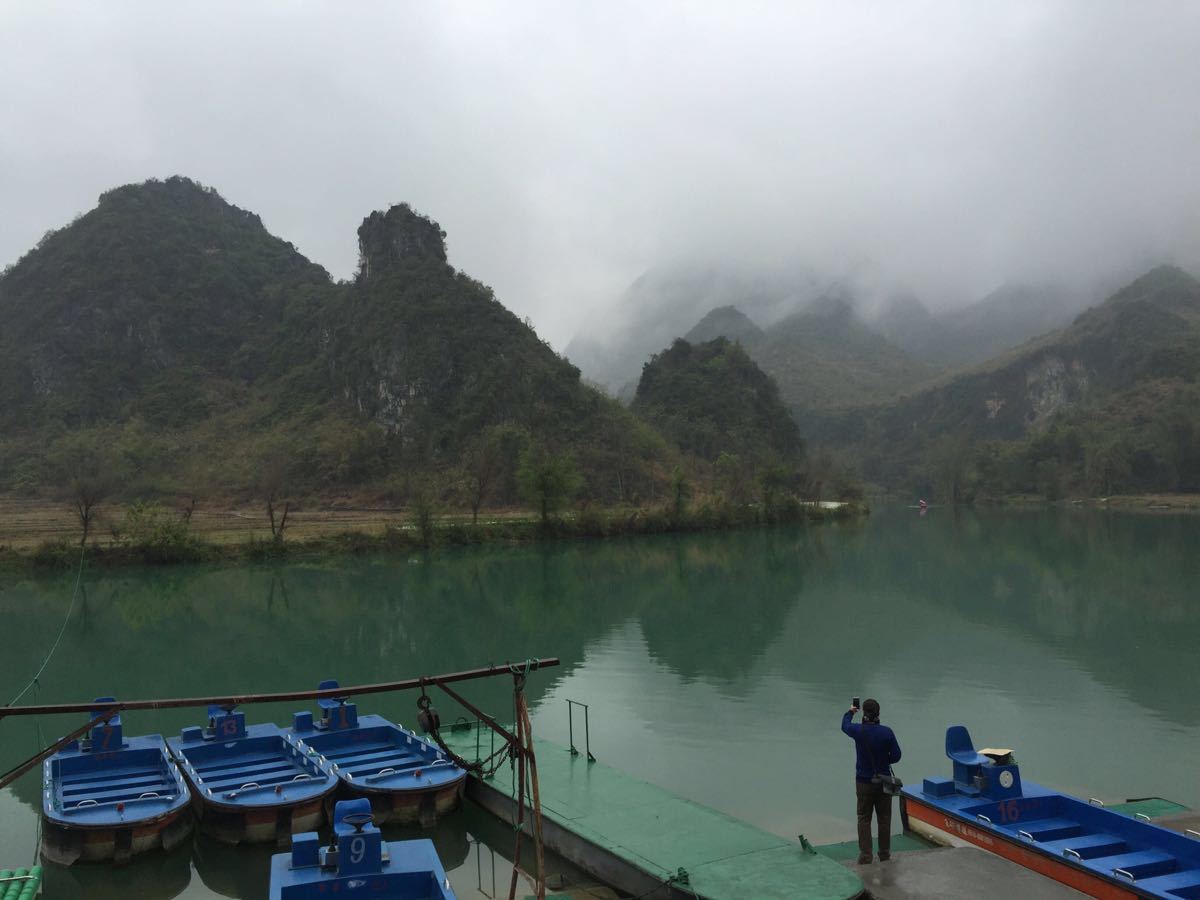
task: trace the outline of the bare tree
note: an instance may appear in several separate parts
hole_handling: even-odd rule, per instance
[[[291,501],[292,459],[285,444],[270,441],[261,447],[256,455],[256,469],[254,481],[257,493],[265,503],[272,539],[276,543],[282,543],[288,523]]]
[[[474,438],[467,446],[463,454],[462,465],[463,476],[462,480],[467,499],[472,511],[472,524],[477,524],[479,511],[482,505],[488,498],[502,471],[505,456],[499,435],[495,429],[488,429]]]
[[[81,528],[80,547],[85,546],[98,517],[98,507],[114,490],[119,480],[117,476],[117,464],[113,455],[104,448],[97,438],[86,434],[77,434],[70,437],[51,451],[51,467],[60,483]]]

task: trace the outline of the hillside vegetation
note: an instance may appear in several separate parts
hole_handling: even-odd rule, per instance
[[[1200,282],[1178,268],[1159,267],[1136,280],[1102,304],[1079,315],[1072,324],[991,362],[896,404],[845,415],[837,423],[835,441],[856,452],[868,480],[960,500],[1029,492],[1051,497],[1200,489]]]
[[[53,493],[92,484],[100,494],[233,496],[374,495],[405,501],[433,494],[446,502],[511,504],[538,492],[522,490],[522,465],[531,484],[542,469],[566,471],[568,492],[606,502],[650,500],[659,493],[679,455],[651,427],[580,380],[579,373],[497,300],[490,289],[449,266],[441,228],[403,205],[369,215],[358,232],[362,269],[352,283],[336,283],[287,243],[267,233],[259,219],[188,179],[177,177],[109,190],[96,208],[46,238],[0,277],[0,424],[0,492]]]
[[[792,462],[799,459],[803,445],[798,428],[780,399],[778,387],[751,359],[741,345],[721,337],[697,345],[681,339],[646,363],[632,408],[684,450],[712,463],[723,454],[736,454],[746,459],[775,462]]]

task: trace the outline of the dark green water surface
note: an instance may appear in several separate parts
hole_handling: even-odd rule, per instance
[[[591,704],[591,749],[602,761],[782,835],[832,842],[853,835],[852,745],[838,729],[851,695],[877,697],[905,752],[898,773],[909,782],[949,771],[941,746],[947,724],[966,723],[979,745],[1014,747],[1025,778],[1107,801],[1158,795],[1200,808],[1200,518],[1047,511],[962,513],[936,509],[923,518],[910,510],[882,510],[866,521],[789,529],[444,552],[400,558],[341,558],[298,564],[89,571],[61,645],[28,702],[79,701],[106,694],[132,698],[300,689],[332,676],[347,684],[389,680],[535,656],[559,656],[564,665],[530,677],[528,691],[538,736],[567,742],[567,697]],[[145,859],[123,870],[89,867],[49,873],[47,896],[256,897],[265,893],[268,850],[221,847],[199,838],[180,852]],[[64,621],[74,574],[0,579],[4,634],[0,678],[5,702],[31,677]],[[492,870],[505,896],[512,830],[469,810],[441,824],[434,834],[460,897],[490,896]],[[37,839],[39,774],[0,795],[0,867],[30,864]],[[10,765],[74,723],[61,718],[0,720],[0,762]],[[125,714],[126,733],[175,733],[203,711]],[[364,697],[359,709],[413,723],[415,696]],[[475,683],[465,689],[484,708],[502,717],[512,704],[507,685]],[[299,703],[281,707],[247,707],[248,718],[286,722]],[[459,711],[439,700],[444,719]]]

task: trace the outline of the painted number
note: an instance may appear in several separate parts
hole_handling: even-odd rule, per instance
[[[360,837],[356,837],[352,839],[350,846],[350,859],[351,863],[356,864],[360,863],[365,855],[366,843],[364,838]]]
[[[102,731],[101,750],[107,750],[111,737],[113,729],[108,723],[105,723]]]
[[[237,730],[237,721],[232,717],[227,717],[222,723],[221,729],[225,736],[232,736],[236,734]]]
[[[1002,823],[1009,824],[1015,823],[1020,819],[1021,811],[1019,806],[1016,800],[1011,800],[1005,803],[999,805],[998,811],[999,817]]]
[[[343,705],[339,707],[340,713],[340,728],[344,728],[348,727],[347,715],[345,706]]]

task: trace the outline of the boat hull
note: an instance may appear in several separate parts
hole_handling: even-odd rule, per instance
[[[1065,857],[1059,858],[1038,850],[1036,846],[987,831],[966,819],[905,794],[901,800],[902,814],[911,830],[937,843],[950,846],[972,845],[1007,859],[1091,896],[1105,900],[1119,900],[1147,896],[1141,892],[1124,888],[1074,865]]]
[[[42,829],[41,854],[45,860],[61,865],[71,865],[77,862],[127,862],[135,856],[160,849],[169,851],[184,841],[192,831],[193,819],[186,808],[180,808],[159,818],[121,827],[108,826],[86,827],[65,826],[47,818],[43,819]]]
[[[242,843],[272,843],[286,846],[293,834],[318,830],[325,822],[326,799],[334,793],[332,787],[327,794],[289,805],[240,808],[232,808],[212,803],[194,794],[193,808],[201,831],[223,843],[234,845]]]
[[[455,782],[435,789],[400,791],[378,791],[362,790],[343,781],[342,794],[349,798],[366,797],[370,802],[376,824],[397,824],[401,825],[418,824],[430,828],[438,819],[454,811],[460,807],[465,791],[466,776],[464,772],[462,778]]]

